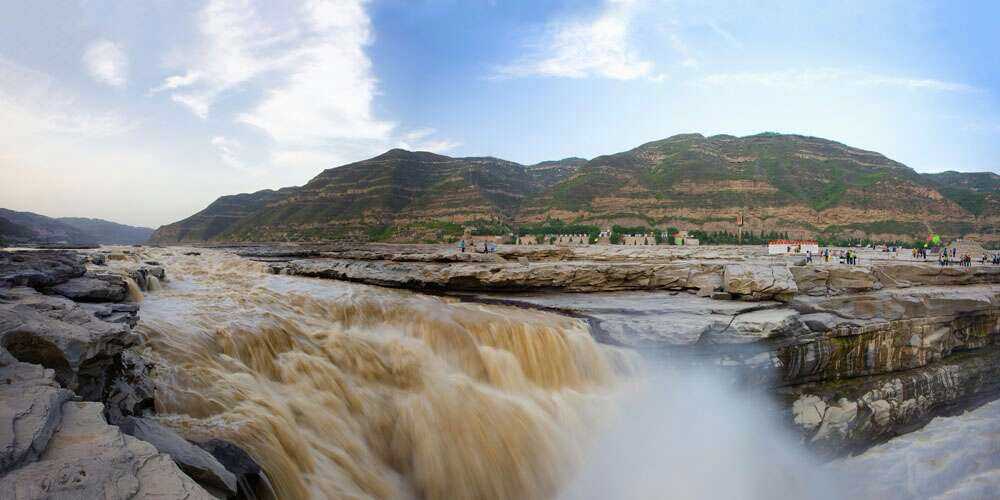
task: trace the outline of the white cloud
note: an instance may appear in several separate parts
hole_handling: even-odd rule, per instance
[[[212,137],[211,143],[216,149],[219,156],[223,163],[235,169],[246,171],[250,170],[240,157],[242,149],[242,145],[239,141],[221,136]]]
[[[538,76],[578,78],[591,77],[601,77],[622,80],[631,80],[649,75],[653,69],[653,63],[643,58],[632,45],[630,25],[638,4],[637,0],[608,0],[600,14],[593,19],[551,23],[541,40],[530,47],[527,55],[512,64],[501,67],[497,72],[497,77],[515,77]]]
[[[413,130],[402,135],[398,141],[395,147],[411,150],[427,151],[437,153],[443,153],[458,147],[461,143],[445,139],[435,139],[431,138],[438,132],[432,128],[422,128]]]
[[[806,89],[819,84],[829,84],[878,87],[889,87],[950,92],[979,92],[977,88],[966,84],[930,79],[900,77],[831,68],[816,68],[812,69],[798,69],[764,72],[723,73],[708,75],[700,79],[697,83],[714,86],[752,85],[791,89]]]
[[[90,75],[95,81],[115,87],[124,87],[127,83],[128,59],[122,46],[110,41],[101,39],[95,41],[88,45],[82,56],[82,62]]]
[[[78,97],[59,88],[53,78],[46,73],[23,67],[0,56],[0,118],[6,125],[0,128],[0,147],[7,141],[10,147],[26,149],[31,144],[48,135],[85,139],[104,138],[122,134],[132,129],[135,124],[113,111],[96,109],[79,102]]]
[[[370,60],[365,51],[373,39],[370,19],[364,9],[365,0],[303,0],[294,6],[265,16],[258,12],[268,4],[257,5],[247,0],[213,0],[196,16],[200,39],[195,47],[175,56],[177,73],[168,77],[149,93],[169,93],[170,98],[203,119],[209,119],[219,98],[246,90],[261,97],[235,112],[235,122],[252,126],[270,138],[268,155],[271,165],[280,167],[325,168],[377,154],[388,148],[405,146],[433,150],[445,150],[457,146],[454,141],[430,138],[431,132],[415,140],[400,132],[395,122],[375,117],[373,103],[379,91]],[[223,162],[240,169],[241,147],[231,139],[220,136],[212,140]]]

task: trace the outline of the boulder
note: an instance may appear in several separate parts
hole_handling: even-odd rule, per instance
[[[12,252],[0,251],[0,287],[9,287],[26,286],[36,288],[53,286],[84,275],[86,269],[83,257],[75,252],[65,251],[26,251]]]
[[[138,343],[139,339],[127,324],[106,322],[99,319],[92,313],[66,298],[41,294],[29,288],[19,287],[0,292],[0,343],[9,353],[20,361],[39,364],[55,371],[56,380],[85,399],[95,401],[99,400],[105,389],[110,366],[123,350]]]
[[[85,276],[71,279],[65,282],[46,289],[47,292],[57,294],[78,302],[122,302],[128,297],[128,288],[124,278],[115,274],[105,274],[87,273]]]
[[[736,295],[745,300],[777,300],[788,301],[798,290],[796,283],[788,267],[783,265],[745,264],[729,264],[725,266],[723,278],[723,291]]]
[[[133,303],[80,303],[80,307],[91,312],[97,318],[110,323],[118,323],[125,324],[132,328],[137,325],[139,317],[139,304]]]
[[[71,392],[62,388],[56,383],[53,371],[34,364],[15,362],[0,367],[0,476],[25,463],[37,460],[45,449],[51,437],[61,420],[63,403],[74,397]]]
[[[236,477],[215,459],[211,453],[189,442],[172,430],[150,419],[133,417],[126,417],[118,425],[124,433],[152,444],[159,452],[168,454],[179,467],[193,479],[209,489],[224,492],[229,495],[235,495],[237,491]]]
[[[104,422],[101,403],[68,401],[62,404],[62,416],[60,424],[37,461],[23,465],[0,477],[0,490],[5,498],[23,499],[44,498],[67,498],[121,500],[138,498],[215,500],[215,498],[181,471],[168,455],[159,453],[153,445],[121,433],[118,428]]]
[[[96,252],[88,255],[88,259],[90,263],[95,265],[102,266],[106,265],[107,261],[107,257],[105,253]]]

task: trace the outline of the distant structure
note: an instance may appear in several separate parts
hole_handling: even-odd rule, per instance
[[[624,234],[621,238],[621,244],[634,246],[647,245],[656,245],[656,239],[654,234],[650,233],[644,234]]]
[[[555,236],[555,245],[569,246],[589,245],[589,235],[585,234],[559,234]]]
[[[470,228],[466,227],[463,233],[462,239],[468,244],[470,243],[489,242],[497,244],[504,244],[510,241],[510,235],[473,235]]]
[[[692,237],[687,231],[680,231],[674,234],[674,244],[677,245],[696,246],[700,245],[700,241],[696,238]]]
[[[541,244],[538,235],[528,234],[530,235],[522,235],[517,237],[516,244],[519,245],[536,245]]]
[[[611,240],[612,228],[604,228],[599,234],[597,243],[601,245],[611,245]]]
[[[742,245],[742,235],[744,223],[744,219],[742,210],[737,213],[736,220],[737,232],[738,230],[737,239],[737,244]]]
[[[803,254],[810,253],[813,255],[819,255],[819,246],[817,240],[803,240],[782,239],[778,240],[772,240],[768,242],[768,255],[795,254]]]

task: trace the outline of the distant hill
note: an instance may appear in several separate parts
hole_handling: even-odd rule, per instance
[[[996,174],[949,172],[923,175],[882,155],[824,139],[795,135],[767,133],[750,136],[684,134],[644,144],[631,150],[587,160],[577,157],[526,166],[492,157],[454,158],[435,154],[394,149],[376,157],[323,171],[304,186],[223,197],[192,217],[157,229],[152,242],[327,240],[438,241],[461,235],[463,225],[485,232],[500,232],[555,223],[593,228],[616,225],[665,229],[671,227],[715,233],[736,232],[736,214],[744,213],[744,231],[786,233],[795,237],[850,238],[909,241],[934,232],[950,237],[970,235],[996,241],[1000,209]]]
[[[105,244],[125,245],[144,244],[154,232],[152,228],[132,226],[111,222],[106,220],[89,218],[63,217],[56,220],[74,227],[96,238],[98,243]]]
[[[16,244],[68,245],[90,246],[100,244],[135,244],[144,243],[152,233],[152,229],[124,225],[98,219],[68,218],[57,219],[29,212],[20,212],[0,208],[0,241],[7,245]]]

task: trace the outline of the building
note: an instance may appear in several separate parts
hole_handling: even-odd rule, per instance
[[[597,243],[601,245],[610,245],[611,241],[612,229],[610,228],[604,228],[599,234]]]
[[[537,245],[542,243],[541,238],[537,235],[528,234],[530,235],[522,235],[517,237],[516,244],[519,245]]]
[[[589,235],[585,234],[560,234],[555,236],[555,244],[558,245],[570,246],[581,245],[589,245]]]
[[[656,245],[656,239],[654,234],[650,233],[644,234],[623,234],[621,238],[621,244],[634,246],[645,245]]]
[[[772,240],[768,242],[768,255],[775,255],[802,254],[810,253],[813,255],[819,255],[819,246],[817,240],[801,240],[784,239],[780,240]]]
[[[686,237],[681,239],[680,245],[691,246],[696,246],[700,245],[700,241],[696,238],[690,237]]]

